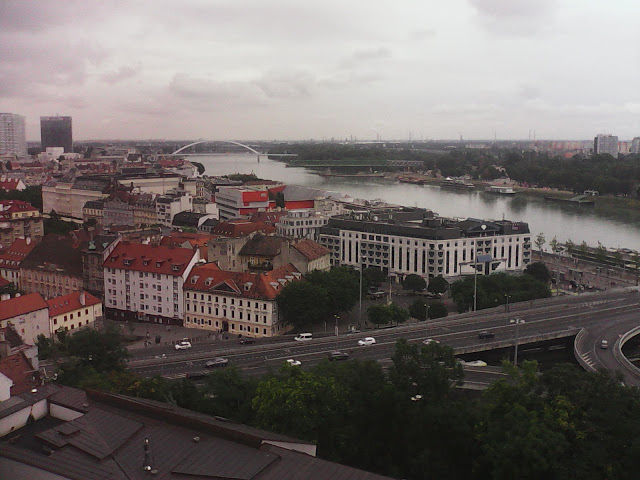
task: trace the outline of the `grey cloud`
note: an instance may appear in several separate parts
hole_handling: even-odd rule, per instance
[[[270,98],[292,98],[305,97],[311,95],[311,90],[315,84],[315,80],[312,75],[306,72],[270,72],[261,79],[254,83]]]
[[[346,58],[340,63],[340,67],[345,68],[354,68],[362,64],[365,64],[369,62],[390,58],[392,54],[391,50],[385,47],[379,47],[355,50],[353,54]]]
[[[421,41],[430,38],[435,37],[437,32],[435,28],[425,28],[411,31],[408,35],[408,39],[412,41]]]
[[[264,95],[258,87],[249,82],[219,82],[207,79],[195,78],[183,73],[175,74],[169,85],[169,93],[186,107],[197,109],[214,109],[221,107],[233,105],[252,106],[259,106],[265,104]]]
[[[129,66],[121,66],[120,68],[114,71],[106,73],[102,75],[102,80],[108,84],[112,85],[116,84],[133,77],[139,73],[139,66],[136,68]]]
[[[550,24],[553,18],[553,14],[557,5],[557,0],[469,0],[470,4],[475,8],[478,13],[481,24],[488,30],[494,33],[514,35],[530,35],[536,32],[542,27]]]

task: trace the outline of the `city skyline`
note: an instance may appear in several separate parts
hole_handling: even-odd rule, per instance
[[[0,38],[7,47],[0,55],[4,67],[0,75],[0,110],[26,116],[26,140],[39,141],[39,117],[57,114],[74,117],[74,139],[208,138],[215,139],[241,138],[295,140],[312,138],[405,139],[528,139],[587,140],[600,133],[610,133],[628,141],[640,134],[640,102],[635,101],[635,81],[640,70],[637,46],[640,35],[633,22],[638,7],[630,1],[602,2],[569,0],[513,0],[505,4],[496,0],[461,0],[412,4],[400,10],[358,1],[346,4],[331,1],[315,6],[286,1],[234,3],[186,1],[176,13],[172,3],[134,4],[116,0],[110,2],[4,3],[0,6]]]

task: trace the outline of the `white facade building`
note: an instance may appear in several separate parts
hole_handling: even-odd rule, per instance
[[[156,206],[157,222],[162,225],[169,227],[172,226],[174,216],[178,213],[186,211],[192,211],[192,203],[193,197],[187,193],[183,195],[168,195],[158,196],[156,200]]]
[[[232,186],[221,186],[215,196],[215,201],[218,207],[220,219],[222,221],[238,218],[247,218],[256,213],[266,211],[270,209],[270,203],[268,190],[263,186],[244,186],[240,187]]]
[[[119,243],[104,263],[105,293],[105,308],[107,316],[112,319],[127,321],[143,321],[155,323],[183,325],[184,314],[183,285],[192,268],[200,258],[199,249],[178,248],[165,246],[145,245],[124,241]]]
[[[291,210],[286,215],[281,217],[276,225],[277,234],[288,238],[299,239],[309,239],[315,241],[318,237],[318,232],[320,228],[328,223],[329,219],[328,215],[323,215],[311,209],[302,209],[298,210]]]
[[[25,117],[20,115],[9,113],[0,113],[0,155],[13,155],[22,157],[26,157],[27,153],[25,129]]]
[[[349,265],[357,268],[378,267],[386,274],[396,275],[399,279],[410,274],[418,274],[426,279],[441,276],[448,278],[474,274],[474,265],[478,274],[488,274],[499,271],[521,271],[531,262],[531,235],[527,224],[507,221],[486,221],[470,219],[459,222],[436,218],[419,223],[390,221],[379,218],[375,220],[364,216],[357,219],[350,217],[332,218],[327,226],[320,231],[319,243],[332,251],[331,260],[333,265]]]

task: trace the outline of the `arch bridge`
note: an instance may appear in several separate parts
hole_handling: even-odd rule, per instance
[[[182,152],[187,149],[194,146],[205,143],[211,143],[216,142],[232,144],[243,148],[257,155],[258,163],[260,160],[260,156],[274,156],[293,157],[298,155],[296,154],[286,154],[262,153],[249,146],[242,143],[236,141],[222,140],[200,140],[181,147],[170,155],[186,155],[191,156],[204,155],[208,154],[183,154]]]

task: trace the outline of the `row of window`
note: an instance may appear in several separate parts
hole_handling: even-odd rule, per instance
[[[187,316],[186,319],[186,324],[192,324],[204,326],[214,326],[214,323],[216,328],[220,328],[222,327],[221,323],[223,322],[202,319],[194,318]],[[260,334],[260,328],[246,325],[239,324],[236,330],[236,323],[230,323],[230,331],[237,331],[251,333]],[[267,328],[262,328],[262,335],[267,335]],[[279,326],[277,328],[279,331]]]
[[[206,307],[206,312],[205,311],[205,306],[201,304],[199,313],[208,313],[210,315],[220,316],[220,312],[222,312],[222,317],[228,318],[228,314],[226,309],[222,309],[222,310],[218,307],[212,307],[210,306]],[[246,320],[251,322],[252,318],[252,312],[243,312],[242,310],[237,310],[239,320],[244,320],[244,314],[246,313]],[[186,306],[186,311],[189,312],[193,311],[194,313],[198,313],[197,305],[192,307],[191,309],[191,305],[187,303]],[[230,309],[230,318],[236,318],[236,309]],[[254,314],[254,321],[259,322],[260,320],[260,314]],[[267,323],[267,315],[262,316],[263,323]]]
[[[200,295],[200,301],[204,301],[207,296],[206,301],[210,302],[215,301],[215,303],[220,303],[220,297],[216,296],[194,293],[186,291],[185,296],[186,299],[192,299],[197,302],[198,298],[198,295]],[[254,308],[258,309],[261,308],[266,311],[267,307],[267,303],[254,302]],[[227,297],[222,297],[222,303],[225,304],[227,303]],[[230,297],[230,304],[233,305],[235,304],[235,299]],[[246,300],[246,306],[251,308],[251,301]],[[239,306],[243,306],[243,299],[239,299]],[[259,306],[262,305],[262,307]]]

